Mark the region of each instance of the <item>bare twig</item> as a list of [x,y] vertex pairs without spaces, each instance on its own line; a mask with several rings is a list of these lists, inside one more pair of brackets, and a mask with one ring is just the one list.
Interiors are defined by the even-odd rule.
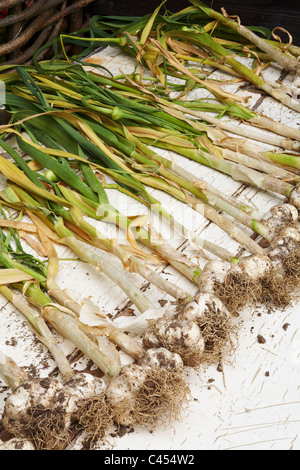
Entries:
[[[9,42],[8,43],[16,38],[21,32],[24,26],[23,27],[23,22],[16,22],[12,24],[5,30],[6,42]],[[10,14],[14,15],[20,13],[22,10],[22,5],[18,4],[11,9],[9,13]],[[19,51],[15,50],[12,54],[12,58],[17,56]]]
[[51,26],[47,27],[49,28],[43,29],[43,30],[33,44],[28,48],[26,48],[26,51],[22,54],[17,57],[10,60],[4,63],[3,65],[13,65],[22,64],[28,60],[34,53],[44,42],[47,38],[51,30]]
[[[59,34],[61,30],[61,20],[68,15],[74,14],[76,11],[85,7],[95,0],[74,0],[73,4],[66,8],[65,7],[66,3],[65,0],[52,0],[47,3],[46,10],[45,12],[45,4],[43,1],[37,2],[40,7],[39,13],[29,24],[26,30],[22,34],[17,37],[13,38],[0,46],[0,57],[4,55],[9,54],[15,51],[28,43],[33,36],[42,29],[46,29],[56,23],[58,27],[54,30],[56,34],[51,34],[49,41],[55,35]],[[42,43],[41,41],[42,33],[31,48],[30,54],[27,49],[22,56],[21,55],[17,58],[17,62],[9,58],[8,64],[21,63],[21,57],[23,61],[28,60]],[[58,12],[53,12],[53,8],[61,3],[63,5]],[[46,35],[44,41],[48,39]],[[21,16],[17,18],[20,21]],[[2,24],[0,19],[0,28]],[[12,15],[16,19],[16,15]]]
[[10,9],[11,8],[19,4],[24,3],[25,3],[25,0],[3,0],[1,1],[0,2],[0,10]]
[[54,7],[64,2],[64,0],[50,0],[45,3],[44,0],[39,0],[33,4],[27,9],[15,14],[9,15],[2,19],[0,19],[0,28],[3,28],[15,23],[30,19],[31,18],[46,10],[48,11]]
[[[52,39],[60,33],[62,29],[64,19],[62,17],[55,25],[52,30],[47,39],[47,41],[43,42],[45,45],[49,43]],[[52,45],[50,45],[50,46],[43,49],[41,51],[36,58],[37,62],[43,59],[47,54],[50,49],[51,49]],[[32,63],[32,58],[33,54],[37,51],[38,47],[35,47],[31,55],[27,57],[31,57],[30,58],[25,64],[26,65],[31,65]],[[61,11],[65,10],[67,2],[65,1],[61,6]],[[47,27],[51,30],[51,26]]]
[[34,35],[37,32],[41,29],[45,27],[45,22],[48,18],[50,12],[46,11],[36,18],[21,35],[9,43],[1,45],[0,48],[0,57],[3,55],[8,54],[13,51],[27,43]]
[[75,3],[71,5],[63,11],[59,12],[55,14],[45,23],[45,28],[49,25],[70,14],[81,8],[83,8],[91,3],[96,0],[80,0]]

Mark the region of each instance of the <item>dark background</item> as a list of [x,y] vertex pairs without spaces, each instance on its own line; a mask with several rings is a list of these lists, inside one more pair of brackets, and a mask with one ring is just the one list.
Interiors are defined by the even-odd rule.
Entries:
[[[255,25],[256,26],[266,26],[272,30],[274,27],[279,26],[287,30],[293,37],[293,41],[295,45],[300,45],[300,0],[223,0],[203,1],[208,6],[212,6],[215,10],[220,11],[223,6],[229,15],[238,15],[245,26]],[[97,0],[90,6],[93,14],[116,15],[142,16],[153,11],[161,2],[161,0]],[[166,7],[170,11],[175,12],[192,5],[188,0],[167,0]],[[277,30],[275,33],[282,37],[283,41],[287,41],[287,35]]]

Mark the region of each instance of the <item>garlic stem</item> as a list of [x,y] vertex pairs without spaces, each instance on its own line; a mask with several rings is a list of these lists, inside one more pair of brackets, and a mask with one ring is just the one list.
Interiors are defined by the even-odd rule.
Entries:
[[43,310],[43,316],[62,336],[67,338],[95,364],[101,370],[112,377],[116,376],[120,371],[121,367],[117,354],[111,355],[111,348],[104,349],[104,344],[99,345],[82,332],[76,319],[67,314],[64,314],[54,307],[45,307]]
[[69,380],[74,374],[69,362],[42,317],[34,311],[24,299],[22,295],[15,294],[12,290],[5,286],[1,285],[0,287],[0,291],[25,317],[29,322],[35,335],[50,351],[62,375],[62,379],[65,381]]
[[59,219],[55,225],[55,229],[58,234],[63,240],[64,244],[66,245],[83,260],[87,261],[90,265],[94,266],[97,270],[102,272],[118,286],[122,289],[133,303],[138,308],[140,312],[155,308],[148,298],[138,289],[126,273],[122,270],[121,270],[111,262],[107,263],[100,257],[89,249],[87,245],[76,239],[74,235],[64,225],[62,219]]

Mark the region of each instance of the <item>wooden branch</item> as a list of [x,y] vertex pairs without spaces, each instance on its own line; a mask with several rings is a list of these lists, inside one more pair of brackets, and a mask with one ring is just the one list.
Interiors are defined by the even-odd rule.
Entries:
[[81,8],[83,8],[96,0],[80,0],[66,8],[64,11],[56,13],[46,22],[45,27],[50,26],[48,25],[52,24],[65,16],[66,16]]
[[[64,18],[62,18],[58,21],[57,21],[47,39],[42,45],[46,45],[46,44],[50,43],[51,40],[61,32],[63,24]],[[42,49],[38,56],[36,58],[37,62],[41,60],[46,56],[48,52],[52,47],[52,45],[49,45],[49,47]],[[25,65],[30,65],[34,62],[32,62],[32,57],[38,48],[35,48],[32,55],[30,56],[30,60],[27,60],[27,62],[25,62]],[[65,0],[65,1],[61,6],[61,11],[65,10],[67,4],[67,0]],[[52,26],[47,27],[51,29]]]
[[1,1],[0,2],[0,10],[4,10],[9,9],[19,4],[24,3],[25,3],[26,0],[3,0]]
[[26,48],[26,51],[22,54],[15,58],[13,58],[3,64],[4,65],[15,65],[22,64],[28,60],[30,58],[31,58],[35,51],[43,44],[45,40],[47,40],[49,34],[51,30],[51,26],[49,26],[49,27],[42,30],[42,31],[32,45],[28,48]]
[[[5,44],[0,45],[0,57],[4,55],[9,54],[12,52],[28,43],[28,42],[35,34],[41,30],[49,27],[63,19],[66,16],[71,14],[79,9],[83,8],[91,3],[96,0],[79,0],[66,8],[61,8],[61,10],[53,14],[53,11],[48,10],[51,7],[57,6],[60,4],[64,4],[66,0],[53,0],[47,3],[47,11],[43,11],[32,21],[24,32],[19,36]],[[16,63],[15,61],[9,59],[8,64],[12,64]],[[26,61],[30,57],[29,54],[26,54]],[[44,4],[43,0],[38,5]],[[61,31],[59,30],[57,34]]]
[[45,3],[44,0],[39,0],[26,9],[17,14],[9,15],[4,18],[0,19],[0,28],[3,28],[14,23],[22,21],[27,20],[37,15],[46,10],[48,11],[52,8],[64,2],[64,0],[50,0]]
[[0,45],[0,57],[4,55],[8,54],[20,47],[26,44],[33,36],[37,32],[44,27],[45,23],[49,19],[50,12],[47,11],[38,16],[28,27],[22,34],[13,40],[6,44]]

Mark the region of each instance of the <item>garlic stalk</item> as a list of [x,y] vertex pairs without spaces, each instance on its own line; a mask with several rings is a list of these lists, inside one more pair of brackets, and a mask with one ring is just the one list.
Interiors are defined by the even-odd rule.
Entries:
[[6,297],[25,317],[28,321],[34,333],[37,337],[46,347],[51,353],[61,373],[63,381],[65,381],[73,377],[74,373],[67,359],[44,320],[38,313],[31,308],[22,295],[14,293],[12,290],[5,286],[1,285],[0,288],[0,293]]

